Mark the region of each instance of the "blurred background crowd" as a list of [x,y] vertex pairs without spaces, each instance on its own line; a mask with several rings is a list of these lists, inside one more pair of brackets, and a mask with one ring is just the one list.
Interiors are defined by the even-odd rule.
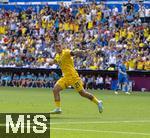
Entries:
[[58,68],[58,65],[48,66],[48,60],[54,57],[56,53],[54,47],[55,41],[60,41],[63,46],[72,50],[82,49],[83,50],[88,49],[92,50],[86,56],[82,55],[76,58],[75,59],[75,67],[78,69],[100,69],[115,70],[118,62],[121,59],[123,59],[125,63],[128,70],[150,70],[150,22],[146,17],[150,18],[150,9],[139,4],[139,11],[135,11],[134,6],[135,5],[129,2],[122,5],[122,10],[120,13],[117,7],[109,8],[103,3],[98,4],[94,3],[75,7],[68,6],[61,4],[59,10],[55,11],[53,10],[47,5],[40,10],[35,10],[31,7],[26,10],[22,11],[13,11],[2,9],[0,9],[0,67],[20,67],[43,68]]

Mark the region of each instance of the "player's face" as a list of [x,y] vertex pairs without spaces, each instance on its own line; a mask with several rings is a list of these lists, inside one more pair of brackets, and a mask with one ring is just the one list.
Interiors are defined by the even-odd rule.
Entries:
[[57,53],[61,53],[62,51],[62,46],[60,45],[56,45],[55,48]]

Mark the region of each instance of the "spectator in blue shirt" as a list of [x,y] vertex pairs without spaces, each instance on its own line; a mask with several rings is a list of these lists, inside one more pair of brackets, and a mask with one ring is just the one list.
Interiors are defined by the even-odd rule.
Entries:
[[29,87],[33,86],[32,85],[32,73],[31,75],[29,71],[27,74],[26,82],[26,86]]
[[36,87],[44,87],[44,78],[42,74],[40,72],[37,77],[37,80],[34,82],[36,83]]
[[32,79],[32,83],[31,88],[34,87],[36,87],[37,76],[33,73],[32,72],[31,79]]
[[134,21],[134,17],[132,13],[128,13],[127,17],[126,15],[126,20],[130,23]]
[[19,85],[19,78],[20,80],[19,75],[15,74],[13,76],[12,84],[14,87],[18,87]]
[[22,87],[25,87],[26,83],[26,79],[27,77],[24,73],[23,71],[20,76],[20,80],[19,84],[21,84],[18,86]]
[[1,85],[4,86],[11,86],[12,77],[11,74],[5,73],[7,74],[3,74],[1,77]]

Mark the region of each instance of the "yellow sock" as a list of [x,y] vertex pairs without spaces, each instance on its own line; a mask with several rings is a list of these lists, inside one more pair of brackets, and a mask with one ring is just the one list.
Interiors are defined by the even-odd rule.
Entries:
[[55,101],[55,104],[57,108],[60,108],[60,101]]
[[99,100],[94,96],[92,100],[92,101],[98,105],[99,101]]

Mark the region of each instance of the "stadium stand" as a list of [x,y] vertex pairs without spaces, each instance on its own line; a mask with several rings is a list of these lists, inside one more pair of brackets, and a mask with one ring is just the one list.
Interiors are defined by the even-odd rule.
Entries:
[[[81,49],[90,49],[91,51],[88,55],[75,58],[75,65],[77,69],[90,69],[95,70],[99,69],[108,70],[115,70],[120,59],[124,59],[128,70],[143,70],[150,71],[150,14],[149,1],[136,4],[125,1],[105,1],[97,3],[75,4],[71,5],[64,3],[60,3],[53,1],[53,5],[49,5],[46,0],[44,0],[47,4],[40,5],[35,5],[38,0],[27,1],[10,0],[8,5],[1,5],[0,14],[0,67],[15,67],[38,68],[58,68],[57,64],[50,67],[47,61],[54,57],[55,53],[54,44],[57,38],[66,48],[74,50]],[[16,5],[12,5],[17,2],[23,2],[23,6]],[[117,3],[117,6],[110,4],[112,3]],[[3,79],[6,80],[10,80],[10,76],[9,79]],[[30,7],[28,5],[30,1]]]

